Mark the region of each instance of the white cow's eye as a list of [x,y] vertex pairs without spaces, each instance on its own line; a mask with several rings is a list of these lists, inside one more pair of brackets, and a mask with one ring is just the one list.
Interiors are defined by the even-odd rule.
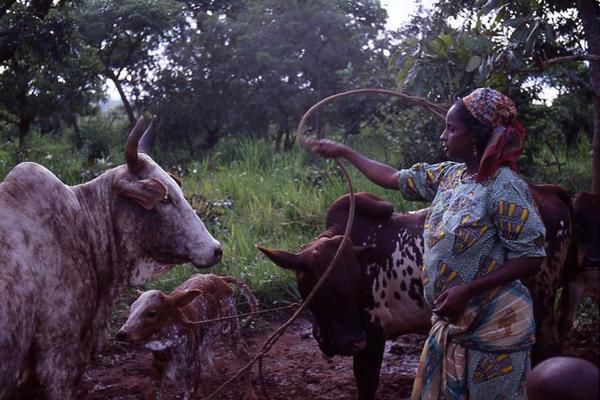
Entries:
[[150,318],[154,318],[159,314],[155,311],[149,311],[147,312],[146,313],[146,317]]

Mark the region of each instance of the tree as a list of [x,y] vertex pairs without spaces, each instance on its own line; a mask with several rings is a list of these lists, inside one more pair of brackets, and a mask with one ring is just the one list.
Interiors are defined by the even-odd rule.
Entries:
[[[4,0],[2,5],[0,5],[0,64],[12,58],[15,52],[22,44],[31,41],[31,36],[37,33],[31,30],[34,24],[42,22],[51,10],[53,2],[52,0],[37,0],[18,2],[15,0]],[[66,3],[66,0],[60,3]]]
[[[600,81],[597,76],[598,51],[597,46],[600,35],[599,4],[594,0],[580,0],[576,5],[569,1],[520,0],[516,2],[505,0],[453,0],[438,3],[433,11],[431,27],[434,34],[417,36],[408,44],[401,45],[396,61],[399,71],[398,78],[405,86],[415,88],[423,87],[430,91],[427,95],[441,100],[462,95],[477,86],[486,85],[493,86],[507,92],[525,112],[526,119],[528,104],[539,96],[544,87],[541,83],[551,81],[556,85],[593,93],[595,120],[593,138],[593,191],[600,191],[600,123],[600,106],[597,89]],[[452,84],[442,91],[426,80],[432,76],[443,76]],[[458,18],[461,22],[459,27],[452,28],[445,22],[450,17]],[[582,66],[586,76],[581,80]],[[581,46],[586,40],[588,44],[587,48]],[[453,32],[447,35],[448,28]]]
[[23,145],[26,136],[35,122],[47,125],[52,121],[63,121],[77,129],[76,114],[91,112],[90,104],[101,96],[100,82],[97,78],[96,66],[87,53],[78,45],[72,17],[66,6],[51,7],[43,10],[43,19],[31,9],[39,10],[33,5],[40,5],[45,2],[13,2],[10,8],[3,10],[1,22],[3,31],[15,32],[14,43],[4,48],[2,54],[8,56],[0,67],[0,90],[3,94],[0,100],[0,119],[17,127],[19,144]]
[[[386,71],[382,48],[386,42],[382,34],[385,12],[376,1],[355,1],[296,0],[283,3],[275,0],[232,2],[236,6],[218,10],[194,9],[193,16],[186,20],[192,21],[179,36],[165,46],[165,56],[168,61],[153,87],[147,89],[148,106],[164,118],[161,124],[170,136],[158,135],[162,138],[192,137],[196,148],[211,147],[225,134],[266,136],[274,131],[276,142],[284,148],[292,146],[295,125],[305,110],[313,103],[328,95],[344,89],[358,79],[368,77],[374,81]],[[169,111],[174,104],[190,112],[175,121]],[[356,101],[347,103],[354,107],[354,116],[365,116],[367,111],[357,107]],[[171,120],[170,129],[163,125],[166,119]]]
[[172,36],[180,33],[178,26],[184,23],[182,4],[175,0],[87,0],[76,8],[79,31],[83,41],[97,57],[102,67],[101,74],[115,85],[132,126],[136,120],[133,109],[125,91],[128,87],[133,98],[140,97],[140,90],[147,82],[152,81],[152,76],[160,69],[161,45]]

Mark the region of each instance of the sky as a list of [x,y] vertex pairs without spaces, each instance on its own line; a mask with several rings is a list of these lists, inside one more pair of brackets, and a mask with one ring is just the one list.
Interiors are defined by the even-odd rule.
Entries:
[[[417,11],[417,0],[379,0],[388,13],[388,19],[387,28],[390,30],[394,30],[404,23],[409,21],[410,17]],[[434,1],[435,0],[421,0],[421,4],[426,8],[430,8]]]

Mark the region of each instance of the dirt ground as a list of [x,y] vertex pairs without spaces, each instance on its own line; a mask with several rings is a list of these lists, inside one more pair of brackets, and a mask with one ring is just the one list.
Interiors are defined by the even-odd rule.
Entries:
[[[358,398],[352,372],[352,360],[348,357],[337,357],[328,360],[322,356],[312,335],[309,319],[303,316],[294,322],[263,359],[263,375],[269,398],[275,400],[306,400],[311,399],[334,400],[349,400]],[[107,349],[98,356],[83,377],[78,396],[79,400],[148,400],[153,398],[150,377],[151,352],[142,349],[124,348],[112,340]],[[425,337],[420,335],[407,335],[387,343],[377,396],[378,400],[396,400],[409,398],[421,347]],[[599,330],[598,321],[573,330],[565,346],[565,354],[583,357],[600,366]],[[243,365],[234,359],[227,348],[219,347],[215,352],[216,370],[204,380],[207,387],[203,396],[207,396],[236,373]],[[260,350],[265,340],[286,320],[286,315],[271,320],[259,319],[251,330],[244,335],[252,356]],[[244,394],[243,380],[239,378],[225,388],[214,398],[232,400],[242,399]],[[262,394],[257,364],[252,367],[252,379],[259,399],[268,399]],[[125,315],[116,315],[114,325],[117,329]],[[165,400],[180,399],[174,392]]]

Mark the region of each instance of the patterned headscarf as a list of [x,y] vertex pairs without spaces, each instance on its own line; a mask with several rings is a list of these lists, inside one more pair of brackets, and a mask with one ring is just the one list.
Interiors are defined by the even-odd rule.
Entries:
[[525,130],[521,124],[516,118],[517,114],[516,107],[512,100],[498,91],[487,87],[477,89],[461,100],[469,112],[481,123],[495,129],[487,144],[480,162],[476,178],[476,182],[481,182],[494,175],[500,166],[505,164],[515,171],[518,170],[516,161],[523,151],[523,143],[525,136]]

